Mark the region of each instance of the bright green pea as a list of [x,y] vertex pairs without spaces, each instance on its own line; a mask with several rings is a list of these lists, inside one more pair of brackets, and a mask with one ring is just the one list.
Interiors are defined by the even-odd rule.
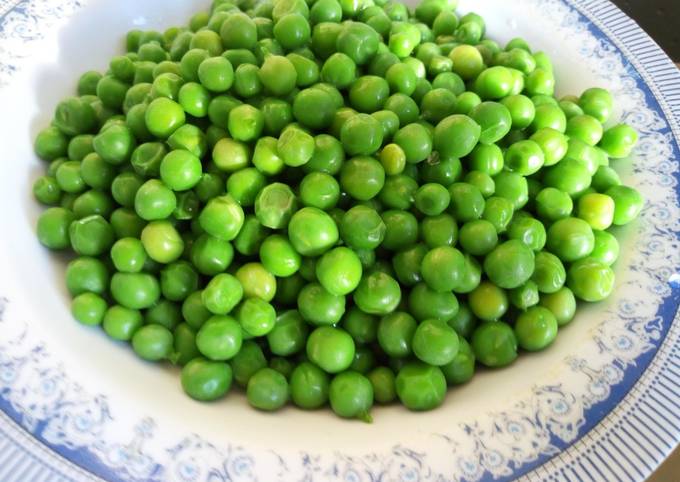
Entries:
[[339,322],[345,310],[345,300],[344,296],[331,293],[318,283],[310,283],[300,290],[297,301],[298,310],[303,318],[311,324],[319,326],[322,325],[334,325]]
[[551,311],[543,307],[537,306],[530,308],[519,315],[515,325],[515,333],[519,346],[528,351],[539,351],[544,349],[554,341],[557,335],[558,329],[558,324],[557,320]]
[[142,270],[146,261],[147,255],[142,242],[135,238],[128,237],[120,239],[115,242],[111,249],[111,258],[116,269],[121,272],[136,273]]
[[211,360],[216,361],[224,361],[233,358],[241,349],[243,337],[242,330],[238,322],[229,316],[221,315],[216,315],[209,318],[198,331],[196,335],[196,344],[202,355]]
[[443,321],[435,320],[424,320],[417,328],[414,334],[412,343],[414,354],[422,361],[431,365],[440,366],[450,363],[455,357],[458,352],[459,346],[459,342],[458,337],[455,331]]
[[78,255],[93,256],[97,256],[108,250],[113,244],[115,235],[109,222],[104,219],[101,215],[95,214],[71,222],[68,228],[68,235],[73,249]]
[[571,198],[568,194],[553,187],[548,187],[541,190],[537,195],[535,199],[536,213],[542,218],[548,221],[555,221],[569,216],[573,209],[573,202]]
[[357,372],[353,371],[346,371],[335,376],[331,382],[329,389],[329,399],[331,407],[336,414],[345,418],[356,418],[367,422],[371,422],[370,410],[373,404],[373,388],[369,379]]
[[609,266],[611,266],[618,258],[620,250],[619,243],[615,236],[608,232],[595,230],[594,235],[595,239],[593,251],[591,252],[590,257]]
[[291,399],[296,406],[308,410],[315,409],[322,406],[328,401],[330,382],[329,376],[321,369],[312,363],[304,362],[295,367],[290,378],[290,391]]
[[275,325],[272,331],[267,334],[267,339],[269,347],[273,354],[280,356],[288,356],[297,353],[305,347],[308,331],[308,326],[296,310],[290,310],[282,313],[277,317]]
[[557,221],[550,226],[547,233],[547,248],[556,255],[563,261],[572,262],[583,258],[589,255],[592,251],[594,247],[594,238],[593,231],[589,224],[581,219],[571,217],[567,217]]
[[400,400],[408,409],[416,411],[430,410],[442,404],[446,394],[446,380],[440,368],[436,367],[420,362],[410,362],[400,369],[395,381],[396,391]]
[[370,314],[385,315],[395,310],[401,300],[401,290],[397,281],[387,274],[380,272],[375,272],[364,276],[353,294],[354,303],[363,311]]
[[316,265],[316,276],[322,286],[330,293],[336,296],[342,296],[350,293],[356,289],[362,277],[362,267],[360,259],[351,249],[343,247],[339,247],[326,252],[319,260]]
[[153,324],[140,327],[134,334],[132,338],[132,345],[136,354],[147,361],[159,361],[167,358],[171,355],[173,347],[173,334],[166,328],[159,325]]
[[301,257],[294,248],[290,241],[284,235],[273,235],[266,238],[262,243],[259,250],[259,256],[262,263],[267,270],[276,276],[281,277],[287,277],[292,275],[299,270],[301,262]]
[[578,100],[579,106],[583,109],[584,113],[592,116],[602,123],[605,123],[610,117],[613,107],[613,100],[611,95],[606,89],[594,87],[596,88],[590,88],[584,91]]
[[224,396],[228,391],[231,386],[232,380],[232,369],[227,363],[209,360],[202,358],[195,358],[187,363],[182,370],[181,377],[182,386],[185,392],[192,398],[201,401],[211,401],[216,400]]
[[269,333],[274,327],[276,319],[276,312],[273,306],[267,302],[259,298],[248,298],[241,303],[235,311],[235,317],[241,326],[245,333],[257,337],[263,336]]
[[165,97],[160,97],[152,101],[147,107],[145,114],[145,119],[146,125],[150,133],[159,138],[167,138],[178,128],[185,123],[186,120],[184,111],[181,105]]
[[617,185],[609,188],[605,193],[608,196],[613,199],[615,206],[613,220],[613,224],[618,225],[624,225],[634,220],[640,213],[644,205],[644,199],[640,193],[635,189],[629,186]]
[[182,255],[184,248],[184,243],[181,237],[173,225],[168,221],[151,221],[143,230],[141,234],[141,239],[144,249],[152,260],[162,263],[169,263],[176,260]]
[[243,293],[246,298],[251,297],[258,297],[268,302],[272,300],[276,292],[276,278],[259,263],[252,262],[242,265],[236,272],[236,277],[243,288]]
[[158,300],[160,296],[160,287],[158,281],[153,275],[146,273],[125,273],[119,272],[112,275],[110,290],[115,301],[119,304],[127,308],[134,309],[144,309],[154,305]]
[[85,325],[92,326],[101,324],[103,320],[108,307],[106,302],[102,297],[97,294],[89,292],[78,294],[73,300],[71,306],[71,311],[74,318],[79,322]]
[[233,240],[239,232],[244,222],[244,215],[243,210],[237,202],[229,195],[212,198],[203,209],[199,217],[199,222],[201,226],[208,234],[227,241]]
[[603,300],[609,296],[613,290],[615,282],[615,275],[611,268],[607,265],[592,258],[584,258],[573,263],[569,269],[567,279],[567,285],[573,292],[576,297],[585,301],[594,302]]
[[407,163],[418,163],[428,158],[432,151],[432,134],[422,125],[418,123],[411,123],[398,130],[394,135],[393,142],[401,147],[404,151]]
[[442,246],[430,250],[423,258],[421,270],[424,281],[434,290],[440,292],[450,291],[457,287],[463,275],[464,263],[464,258],[462,253],[458,250],[449,246]]
[[337,242],[339,235],[337,226],[331,217],[326,213],[317,208],[309,207],[305,207],[296,212],[291,219],[288,228],[290,241],[298,252],[304,256],[315,256],[321,254],[327,250]]
[[339,328],[335,328],[330,326],[322,326],[317,328],[312,332],[307,340],[306,347],[306,353],[310,360],[328,373],[338,373],[348,368],[351,364],[353,360],[355,351],[355,345],[351,336],[345,331]]
[[468,117],[463,115],[452,115],[444,119],[436,126],[434,134],[434,149],[438,151],[443,158],[452,157],[460,158],[469,154],[475,146],[481,135],[481,127],[474,121]]
[[551,311],[557,320],[559,327],[568,324],[574,317],[576,309],[576,301],[573,293],[568,287],[564,287],[554,293],[548,294],[542,294],[539,304]]
[[70,210],[60,207],[51,207],[42,213],[38,219],[36,230],[38,239],[42,245],[50,249],[64,249],[71,246],[70,231],[71,224],[76,220],[75,216]]
[[278,229],[286,227],[297,209],[297,203],[296,196],[286,184],[276,182],[268,185],[263,188],[258,195],[255,201],[255,214],[262,225],[274,229]]
[[115,340],[124,341],[130,341],[137,330],[143,326],[143,317],[140,311],[131,309],[119,305],[115,305],[108,308],[104,316],[102,324],[104,330],[109,336]]
[[505,162],[505,168],[510,171],[515,172],[524,176],[528,176],[535,173],[543,166],[545,159],[544,153],[539,144],[531,140],[523,140],[514,143],[508,148],[504,156]]
[[471,344],[476,358],[479,362],[488,367],[494,368],[506,366],[512,363],[517,358],[517,339],[512,329],[508,324],[498,321],[486,322],[481,325],[474,331]]
[[265,60],[261,66],[259,72],[260,80],[267,91],[276,96],[284,96],[290,93],[295,87],[297,79],[297,73],[294,66],[290,60],[285,57],[277,55],[270,55]]

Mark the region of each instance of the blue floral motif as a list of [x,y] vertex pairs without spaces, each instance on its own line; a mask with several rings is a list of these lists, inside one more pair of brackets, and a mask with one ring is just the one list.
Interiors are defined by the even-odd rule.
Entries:
[[[624,297],[604,311],[590,341],[600,356],[591,358],[568,357],[563,364],[576,381],[534,386],[531,396],[498,413],[491,413],[433,435],[432,452],[397,444],[388,451],[358,455],[305,452],[294,456],[226,443],[214,444],[193,433],[169,443],[159,435],[161,428],[153,418],[144,415],[127,429],[125,441],[113,436],[111,428],[120,422],[120,415],[110,406],[106,394],[92,394],[70,377],[37,335],[16,319],[9,320],[10,301],[0,296],[0,327],[9,324],[24,326],[14,337],[5,337],[0,329],[0,408],[14,416],[24,429],[54,449],[85,456],[83,465],[111,479],[139,481],[234,482],[282,480],[356,482],[433,482],[508,479],[524,472],[527,466],[544,462],[581,438],[587,429],[602,417],[593,411],[604,402],[612,410],[614,393],[628,377],[638,377],[668,331],[671,320],[658,314],[662,302],[677,295],[680,287],[680,224],[678,198],[678,147],[667,119],[643,84],[641,74],[606,37],[594,33],[593,26],[576,9],[585,2],[578,0],[518,0],[526,10],[541,17],[544,27],[561,36],[575,38],[588,69],[607,82],[622,109],[622,118],[641,132],[633,169],[637,185],[649,198],[641,217],[640,234],[627,262],[632,276],[623,276],[618,289],[637,296]],[[28,46],[84,4],[79,0],[0,0],[0,12],[6,13],[0,20],[0,85],[4,85],[19,68],[29,51]],[[447,457],[456,472],[440,473],[437,458]]]

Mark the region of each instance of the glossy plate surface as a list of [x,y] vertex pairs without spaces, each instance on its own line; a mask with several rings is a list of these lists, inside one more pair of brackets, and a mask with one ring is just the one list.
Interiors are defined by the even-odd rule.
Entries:
[[375,408],[373,425],[340,420],[325,410],[308,414],[290,407],[272,415],[255,412],[238,393],[216,404],[197,404],[182,394],[176,371],[140,362],[127,347],[110,342],[100,330],[86,329],[71,320],[63,280],[64,262],[39,247],[33,227],[40,210],[30,195],[31,182],[44,168],[31,149],[33,135],[48,122],[57,101],[71,92],[81,71],[105,68],[109,57],[120,51],[122,34],[132,26],[162,28],[183,22],[204,3],[175,0],[0,0],[0,128],[3,154],[0,187],[3,232],[0,238],[0,481],[52,480],[291,481],[387,481],[510,480],[524,475],[528,480],[643,480],[680,441],[680,321],[675,320],[680,294],[680,204],[679,199],[680,73],[644,32],[606,0],[484,0],[461,0],[462,12],[473,6],[487,19],[489,36],[503,43],[518,34],[553,57],[560,94],[575,93],[594,85],[609,87],[617,103],[616,117],[635,126],[642,136],[633,158],[616,163],[625,181],[640,189],[648,201],[639,221],[622,232],[622,256],[616,266],[617,290],[608,302],[582,308],[549,351],[520,358],[511,368],[480,373],[466,386],[450,391],[443,408],[419,415],[399,407]]

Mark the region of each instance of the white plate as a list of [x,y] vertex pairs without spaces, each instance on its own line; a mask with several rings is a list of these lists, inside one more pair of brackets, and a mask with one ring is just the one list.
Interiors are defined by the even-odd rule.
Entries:
[[678,197],[680,110],[680,73],[644,32],[606,0],[461,1],[463,10],[475,6],[488,22],[489,36],[502,42],[518,35],[552,55],[560,93],[578,93],[593,84],[610,88],[616,100],[617,116],[639,129],[641,138],[632,160],[617,163],[625,181],[640,189],[648,201],[639,221],[623,233],[622,256],[617,265],[617,290],[610,301],[580,309],[576,320],[562,331],[554,346],[542,354],[522,356],[510,369],[482,372],[464,387],[450,390],[444,407],[428,413],[411,413],[398,406],[374,409],[372,425],[338,419],[325,410],[309,413],[289,407],[275,414],[256,413],[237,393],[216,404],[198,404],[181,393],[176,370],[143,363],[125,346],[113,344],[98,329],[86,329],[71,320],[63,282],[64,264],[38,245],[33,227],[40,208],[31,198],[30,185],[45,165],[32,154],[32,137],[48,122],[57,101],[72,91],[78,75],[89,68],[105,69],[109,57],[120,51],[122,34],[132,26],[161,28],[185,21],[198,5],[183,0],[20,0],[0,2],[0,100],[3,155],[0,188],[3,233],[0,248],[0,480],[85,480],[98,477],[110,480],[241,481],[388,481],[507,480],[526,474],[529,479],[600,480],[643,480],[680,440],[680,326],[673,322],[680,294],[680,211]]

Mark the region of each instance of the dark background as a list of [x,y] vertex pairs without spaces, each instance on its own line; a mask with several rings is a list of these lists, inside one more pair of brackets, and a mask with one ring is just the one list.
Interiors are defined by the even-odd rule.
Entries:
[[640,25],[666,52],[675,62],[680,62],[680,0],[611,0],[617,5]]

